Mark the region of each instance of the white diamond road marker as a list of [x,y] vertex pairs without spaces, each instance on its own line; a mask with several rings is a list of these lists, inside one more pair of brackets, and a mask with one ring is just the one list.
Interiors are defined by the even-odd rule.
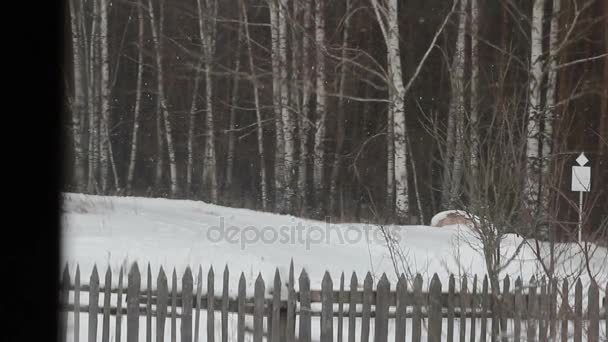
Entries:
[[588,163],[589,160],[588,160],[584,154],[585,153],[581,153],[577,159],[576,158],[577,163],[581,166],[583,166]]
[[578,242],[581,243],[582,241],[582,228],[583,206],[583,192],[590,192],[590,177],[591,179],[590,167],[584,165],[590,161],[586,157],[583,152],[577,157],[576,161],[580,166],[572,166],[571,191],[579,191],[579,220],[577,229],[578,233]]
[[590,192],[590,177],[591,179],[590,167],[584,165],[588,163],[589,161],[582,152],[576,160],[579,166],[572,166],[571,190],[581,192]]

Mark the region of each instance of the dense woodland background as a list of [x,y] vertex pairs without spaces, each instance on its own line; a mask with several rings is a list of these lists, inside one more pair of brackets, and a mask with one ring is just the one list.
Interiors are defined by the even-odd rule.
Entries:
[[582,150],[592,162],[592,191],[585,197],[585,236],[593,239],[606,232],[608,216],[608,2],[602,0],[314,0],[67,0],[64,37],[70,42],[65,53],[65,191],[92,193],[198,199],[215,203],[340,221],[426,223],[441,209],[465,209],[481,215],[500,216],[529,234],[548,225],[556,238],[568,239],[576,226],[578,194],[570,192],[570,168]]

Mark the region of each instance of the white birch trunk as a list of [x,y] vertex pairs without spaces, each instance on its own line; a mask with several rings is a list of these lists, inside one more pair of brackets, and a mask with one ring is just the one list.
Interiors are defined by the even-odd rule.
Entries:
[[319,0],[315,2],[315,14],[316,66],[316,113],[314,143],[313,173],[314,197],[317,207],[322,213],[323,209],[324,175],[324,159],[325,155],[324,146],[325,133],[326,129],[327,102],[326,85],[327,79],[325,57],[325,20],[324,15],[325,1]]
[[418,218],[418,223],[423,225],[426,221],[425,220],[424,213],[422,205],[417,176],[416,165],[412,148],[409,134],[406,138],[407,138],[408,152],[410,157],[409,160],[412,171],[412,176],[414,188],[414,192],[416,197],[416,201],[418,212],[419,217]]
[[541,138],[540,126],[541,100],[541,85],[543,70],[541,58],[542,54],[542,25],[545,0],[534,0],[531,30],[530,66],[529,83],[528,106],[528,115],[526,140],[526,170],[527,174],[524,191],[528,209],[534,214],[539,207],[540,181],[541,172],[539,143]]
[[293,202],[295,195],[294,183],[295,177],[295,132],[296,127],[290,110],[288,82],[288,68],[287,41],[288,0],[280,0],[278,8],[279,44],[279,55],[280,85],[281,89],[280,96],[280,103],[283,131],[284,147],[285,151],[284,155],[285,181],[284,187],[285,195],[285,210],[292,213],[293,207]]
[[260,161],[260,182],[262,205],[263,210],[268,210],[268,194],[266,178],[266,168],[264,152],[262,118],[259,93],[259,88],[253,56],[253,50],[252,48],[248,25],[247,9],[244,0],[241,0],[241,6],[244,23],[245,36],[247,45],[248,53],[249,65],[254,94],[254,100],[256,113],[257,127],[257,135],[258,149]]
[[141,109],[143,74],[143,64],[144,26],[143,3],[140,1],[136,4],[138,13],[138,54],[137,79],[134,110],[133,119],[133,125],[131,141],[131,146],[126,188],[127,194],[131,194],[132,190],[134,173],[136,164],[137,154],[137,147],[139,127],[139,117]]
[[[111,139],[110,141],[109,137],[110,136],[109,131],[106,133],[108,137],[108,148],[109,162],[112,170],[114,183],[114,193],[117,194],[122,194],[122,190],[120,186],[119,176],[118,173],[114,157],[114,156]],[[108,126],[106,126],[107,130]]]
[[[73,56],[74,97],[71,110],[72,118],[72,129],[74,152],[74,180],[75,189],[78,193],[84,191],[86,178],[85,175],[85,159],[82,138],[82,127],[83,123],[81,119],[86,110],[86,102],[84,76],[84,66],[82,53],[81,20],[84,20],[81,16],[81,8],[82,4],[80,1],[70,0],[69,6],[70,10],[71,33]],[[77,3],[81,4],[77,9]]]
[[344,97],[346,82],[346,66],[345,62],[347,57],[347,51],[350,26],[350,22],[351,0],[345,0],[345,13],[346,17],[344,21],[342,38],[341,55],[342,64],[340,68],[340,73],[338,91],[339,96],[338,101],[336,131],[336,142],[335,153],[330,182],[330,213],[334,214],[338,206],[338,181],[340,173],[341,162],[343,145],[345,136],[344,127],[344,112],[345,102]]
[[228,150],[226,164],[226,172],[224,186],[225,190],[229,191],[232,189],[234,161],[236,142],[234,129],[235,127],[237,99],[239,87],[240,75],[239,77],[240,66],[242,35],[242,25],[239,24],[237,43],[235,54],[235,63],[231,97],[231,105],[229,117],[228,144]]
[[387,132],[386,136],[387,152],[387,169],[386,180],[387,178],[386,187],[386,210],[385,215],[389,218],[393,218],[395,213],[395,146],[394,123],[394,112],[390,107],[387,113]]
[[277,0],[268,0],[270,16],[271,42],[271,54],[273,101],[273,108],[274,112],[276,141],[274,166],[275,174],[275,210],[282,212],[286,209],[284,208],[285,166],[285,147],[283,123],[281,107],[281,83],[279,41],[279,14]]
[[387,46],[389,65],[389,74],[391,78],[392,87],[391,106],[393,122],[394,146],[395,202],[395,214],[398,221],[403,222],[410,215],[408,188],[407,157],[407,145],[405,119],[405,105],[404,101],[405,89],[402,78],[401,54],[399,44],[398,7],[398,0],[389,0],[387,8],[388,12],[387,29],[388,39]]
[[[155,176],[154,187],[155,192],[159,192],[161,190],[164,171],[164,162],[165,144],[163,128],[162,105],[160,95],[157,93],[156,110],[156,132],[157,152],[155,168]],[[148,1],[148,7],[151,30],[153,34],[153,39],[156,51],[157,49],[156,55],[161,54],[158,52],[159,48],[157,42],[154,38],[157,31],[153,5],[152,2]],[[158,68],[158,57],[155,57],[155,62]],[[157,83],[159,83],[159,75],[157,69]],[[157,92],[161,86],[157,84]],[[161,29],[162,31],[162,25],[160,25]]]
[[[555,106],[557,102],[557,69],[558,57],[559,35],[559,16],[561,9],[561,0],[553,0],[552,16],[551,17],[549,39],[549,52],[547,68],[547,77],[546,96],[544,122],[544,128],[542,146],[542,171],[544,180],[548,180],[549,176],[549,171],[550,161],[552,153],[553,131],[553,123],[555,119],[556,110]],[[547,196],[550,184],[545,181],[543,185],[545,195]]]
[[470,117],[470,137],[471,143],[469,152],[470,156],[471,178],[471,184],[477,184],[478,180],[479,154],[479,127],[478,123],[479,119],[480,85],[480,81],[479,77],[480,71],[479,48],[479,13],[478,0],[471,0],[471,99],[470,107],[471,112]]
[[466,83],[465,76],[465,40],[467,11],[467,0],[460,0],[458,35],[456,45],[456,49],[452,66],[452,91],[450,100],[451,104],[449,115],[454,117],[455,121],[455,142],[452,169],[450,183],[449,207],[453,208],[460,196],[461,192],[461,180],[463,171],[465,147],[464,140],[465,99],[465,87]]
[[88,81],[89,127],[89,169],[88,184],[87,188],[89,193],[99,193],[98,179],[99,173],[99,98],[98,90],[99,86],[98,78],[99,73],[98,66],[98,42],[99,20],[97,0],[93,0],[93,16],[89,44],[88,49],[89,53],[88,72]]
[[[301,103],[301,83],[300,79],[301,75],[301,41],[302,37],[301,30],[301,10],[302,4],[298,1],[292,1],[292,24],[288,26],[291,34],[290,39],[291,57],[289,83],[288,81],[290,100],[290,107],[294,111],[293,115],[300,115],[302,110]],[[294,128],[297,128],[298,117],[291,117],[294,122]],[[297,182],[293,184],[295,190],[297,190]],[[297,172],[297,165],[294,165],[294,172]],[[293,135],[298,135],[299,131],[295,131]],[[293,140],[297,141],[298,137]]]
[[443,159],[443,166],[441,194],[441,207],[445,210],[450,209],[450,196],[452,173],[452,168],[455,149],[455,118],[450,108],[448,113],[446,133],[446,144]]
[[198,109],[197,105],[200,88],[200,82],[201,70],[204,64],[204,51],[201,51],[201,55],[199,59],[197,67],[195,71],[195,76],[192,95],[192,102],[188,117],[187,159],[186,184],[185,192],[190,193],[192,189],[192,179],[194,164],[194,153],[193,149],[194,141],[194,133],[196,121],[196,116]]
[[202,58],[201,58],[196,71],[194,84],[193,88],[192,101],[190,111],[188,117],[188,130],[187,153],[187,163],[186,186],[185,192],[190,193],[192,186],[192,179],[194,164],[194,153],[193,149],[194,139],[194,132],[196,121],[196,115],[198,110],[197,103],[198,95],[200,88],[200,69],[202,68],[203,64]]
[[462,170],[462,162],[464,151],[462,139],[463,135],[464,117],[464,64],[466,16],[466,0],[460,0],[459,9],[459,19],[455,52],[452,62],[450,83],[451,87],[451,91],[446,136],[446,142],[443,165],[441,205],[444,210],[453,208],[453,204],[460,190],[460,178]]
[[292,190],[292,196],[290,203],[292,208],[290,212],[295,213],[295,208],[301,208],[300,204],[302,196],[299,192],[299,172],[301,165],[298,154],[296,154],[296,143],[301,139],[300,116],[302,115],[301,92],[301,54],[301,39],[303,39],[301,32],[301,9],[303,5],[300,1],[292,1],[291,24],[287,26],[290,33],[290,43],[291,53],[290,70],[288,84],[290,106],[289,107],[292,111],[290,118],[292,129],[293,148],[294,150],[292,164],[290,168],[291,173],[290,178],[290,186]]
[[99,29],[100,61],[100,114],[100,128],[101,144],[100,148],[101,174],[101,184],[103,194],[107,194],[108,189],[110,160],[109,157],[109,128],[110,106],[109,64],[108,45],[108,23],[107,0],[100,0],[99,3],[100,30]]
[[307,208],[307,192],[308,162],[309,150],[308,146],[310,127],[312,83],[314,75],[312,71],[312,57],[310,51],[312,46],[310,38],[311,33],[313,4],[312,0],[304,3],[303,25],[302,52],[303,87],[302,92],[302,111],[300,115],[298,124],[299,132],[299,149],[298,187],[300,215],[305,215]]
[[169,118],[168,105],[165,97],[164,84],[164,75],[162,63],[162,48],[164,17],[163,1],[160,2],[160,6],[159,27],[157,32],[155,23],[153,5],[152,0],[148,0],[153,39],[156,49],[157,85],[160,104],[160,108],[163,114],[164,130],[169,160],[169,161],[171,196],[174,197],[178,195],[177,170],[175,152],[173,141],[172,130],[171,124]]
[[194,130],[196,122],[196,113],[198,109],[197,105],[197,101],[200,85],[200,74],[198,70],[203,66],[199,63],[196,73],[193,91],[193,95],[191,107],[188,117],[188,129],[187,152],[187,164],[186,185],[185,192],[189,194],[192,188],[193,163],[194,153],[193,149],[194,137]]
[[157,152],[155,168],[155,180],[154,182],[155,192],[160,192],[163,186],[163,182],[165,163],[165,137],[163,125],[164,125],[162,111],[162,107],[160,99],[157,94],[156,109],[156,132]]
[[205,145],[203,163],[203,191],[208,191],[209,199],[214,203],[218,203],[218,197],[217,166],[215,150],[215,138],[213,116],[214,118],[213,103],[214,91],[212,73],[213,60],[215,52],[215,48],[216,38],[215,34],[218,3],[217,0],[205,0],[205,7],[203,7],[202,0],[198,0],[199,20],[199,30],[205,53],[206,64],[205,71],[206,92],[205,139]]

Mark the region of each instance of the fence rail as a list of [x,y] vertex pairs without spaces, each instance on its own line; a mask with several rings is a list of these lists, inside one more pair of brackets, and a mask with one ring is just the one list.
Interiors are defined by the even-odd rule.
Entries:
[[[268,342],[355,341],[368,342],[371,337],[375,342],[404,341],[421,342],[486,341],[562,341],[593,342],[608,341],[608,283],[602,290],[593,280],[586,290],[587,306],[583,311],[583,288],[580,278],[575,282],[531,278],[526,287],[518,277],[512,285],[508,276],[493,290],[488,285],[488,279],[484,276],[479,289],[476,275],[469,290],[467,277],[462,277],[457,293],[455,276],[451,275],[446,288],[435,274],[424,292],[423,279],[419,273],[412,279],[401,276],[393,288],[384,274],[375,285],[369,272],[364,279],[362,291],[356,273],[352,274],[349,290],[345,288],[344,274],[340,275],[339,286],[334,286],[332,276],[326,272],[323,278],[321,290],[311,290],[309,277],[303,269],[298,279],[299,291],[295,291],[293,262],[290,268],[288,281],[284,285],[277,269],[270,294],[271,298],[266,298],[266,283],[260,274],[256,279],[254,295],[247,297],[245,276],[240,274],[237,298],[229,298],[229,269],[224,270],[221,294],[214,292],[215,276],[212,268],[207,275],[207,294],[202,294],[203,273],[199,267],[195,290],[192,270],[187,268],[181,280],[181,291],[177,291],[178,280],[174,270],[171,279],[171,292],[162,266],[156,278],[156,290],[152,290],[152,273],[148,264],[146,286],[144,290],[138,264],[133,263],[124,286],[122,267],[118,275],[118,288],[112,288],[112,271],[108,268],[101,288],[97,267],[93,269],[88,284],[81,284],[79,268],[75,272],[73,281],[67,266],[64,271],[60,296],[62,310],[60,340],[65,342],[69,334],[77,342],[80,338],[80,315],[86,312],[88,342],[97,342],[100,316],[101,318],[101,342],[120,341],[124,334],[127,342],[137,342],[142,335],[149,342],[157,335],[156,341],[165,340],[165,325],[170,322],[170,341],[176,341],[178,322],[182,342],[215,341],[217,320],[221,323],[217,332],[223,342],[231,341],[244,342],[246,334],[251,335],[254,342],[261,342],[264,337]],[[237,316],[236,334],[228,332],[228,313]],[[201,311],[206,313],[206,337],[201,336]],[[88,305],[80,305],[80,296],[87,292]],[[73,316],[72,330],[68,332],[68,312]],[[253,326],[246,326],[246,316],[252,316]],[[126,335],[122,330],[123,316],[126,317]],[[139,327],[142,316],[146,318],[144,327]],[[603,320],[605,327],[602,337],[600,326]],[[104,300],[100,306],[100,293]],[[110,332],[111,320],[115,324]]]

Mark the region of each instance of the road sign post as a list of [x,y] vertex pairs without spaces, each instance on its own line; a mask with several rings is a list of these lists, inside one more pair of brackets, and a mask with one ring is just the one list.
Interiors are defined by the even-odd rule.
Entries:
[[583,192],[590,192],[590,184],[591,178],[590,167],[584,165],[590,161],[586,157],[583,151],[576,160],[579,166],[572,166],[572,172],[571,191],[579,191],[579,205],[578,212],[579,210],[578,233],[578,242],[581,243],[582,241],[582,224],[583,202]]

